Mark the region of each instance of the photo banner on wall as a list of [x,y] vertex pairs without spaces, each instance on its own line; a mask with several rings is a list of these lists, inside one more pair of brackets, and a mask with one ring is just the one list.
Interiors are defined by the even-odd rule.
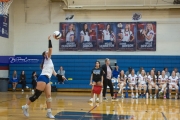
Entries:
[[79,33],[79,40],[78,38],[79,44],[80,47],[79,48],[80,50],[89,51],[96,51],[97,49],[97,23],[91,23],[87,22],[89,23],[79,23],[79,27],[78,31],[79,29],[78,35]]
[[78,51],[76,50],[83,51],[135,51],[156,51],[156,22],[65,22],[61,23],[60,24],[60,32],[62,33],[62,37],[60,39],[59,46],[59,50],[74,51]]
[[0,17],[0,36],[5,38],[9,38],[9,16],[7,15],[3,15],[1,16]]
[[117,50],[122,51],[135,51],[136,49],[136,29],[137,31],[136,23],[130,22],[120,22],[116,23],[117,32],[116,36]]
[[156,22],[138,22],[137,25],[137,50],[142,51],[156,51]]
[[116,41],[115,34],[116,34],[116,30],[115,23],[105,22],[101,22],[103,23],[98,23],[98,38],[97,43],[98,47],[97,45],[97,50],[101,50],[104,51],[102,50],[115,51],[116,49],[116,43],[115,45]]
[[74,51],[78,50],[78,39],[80,35],[78,33],[79,29],[78,31],[79,27],[78,26],[79,24],[77,23],[60,23],[60,32],[62,33],[62,37],[60,38],[59,45],[59,47],[60,45],[59,50],[65,50]]

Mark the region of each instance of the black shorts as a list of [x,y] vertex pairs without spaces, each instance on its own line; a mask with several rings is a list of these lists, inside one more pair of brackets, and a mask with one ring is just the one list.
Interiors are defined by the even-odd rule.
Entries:
[[97,82],[95,83],[100,82],[101,82],[101,80],[93,80],[93,82]]

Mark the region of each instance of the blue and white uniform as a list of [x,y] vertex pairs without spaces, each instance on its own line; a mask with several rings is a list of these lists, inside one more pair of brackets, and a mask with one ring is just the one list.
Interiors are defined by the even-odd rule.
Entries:
[[52,61],[49,57],[48,59],[44,59],[43,69],[42,70],[41,74],[38,79],[37,81],[42,81],[46,83],[47,85],[49,83],[49,79],[50,79],[52,75],[54,70],[54,66]]

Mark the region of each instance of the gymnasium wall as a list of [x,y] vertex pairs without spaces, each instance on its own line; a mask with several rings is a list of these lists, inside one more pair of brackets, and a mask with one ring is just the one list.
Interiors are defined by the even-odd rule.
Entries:
[[14,18],[13,11],[13,7],[11,6],[9,10],[9,38],[6,38],[0,37],[0,56],[14,55],[13,54],[13,49],[14,45],[13,47],[14,39]]
[[14,12],[13,11],[14,23],[14,43],[13,41],[14,49],[14,54],[17,55],[25,54],[28,55],[33,55],[40,54],[47,49],[47,36],[55,31],[59,29],[59,22],[66,22],[65,19],[66,14],[75,14],[74,22],[93,22],[100,21],[104,22],[131,21],[133,12],[138,12],[142,14],[142,21],[157,21],[157,51],[153,52],[115,52],[111,51],[107,52],[64,52],[59,51],[59,46],[58,41],[53,40],[53,54],[58,55],[95,55],[93,54],[100,55],[107,55],[105,54],[114,55],[172,55],[179,55],[180,47],[179,48],[180,33],[179,35],[180,27],[180,9],[173,9],[167,10],[169,9],[145,10],[118,10],[112,11],[114,10],[104,11],[70,11],[66,12],[62,10],[62,6],[57,2],[49,4],[46,0],[15,0],[13,4]]

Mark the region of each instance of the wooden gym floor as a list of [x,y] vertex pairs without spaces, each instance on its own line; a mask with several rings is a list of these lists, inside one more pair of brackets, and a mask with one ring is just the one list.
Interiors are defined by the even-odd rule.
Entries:
[[[52,104],[52,111],[56,118],[55,120],[127,120],[131,119],[138,120],[180,120],[180,100],[170,99],[165,100],[163,99],[130,99],[132,98],[121,99],[117,102],[111,102],[110,100],[107,102],[103,102],[98,104],[94,103],[87,103],[90,97],[90,93],[57,92],[52,94],[53,101]],[[45,117],[46,113],[45,97],[43,93],[40,98],[31,105],[29,111],[30,117],[26,119],[22,113],[21,106],[25,104],[29,96],[31,96],[31,92],[23,92],[25,93],[17,92],[7,92],[3,93],[0,93],[0,120],[46,120],[47,118]],[[109,99],[109,94],[107,94]]]

